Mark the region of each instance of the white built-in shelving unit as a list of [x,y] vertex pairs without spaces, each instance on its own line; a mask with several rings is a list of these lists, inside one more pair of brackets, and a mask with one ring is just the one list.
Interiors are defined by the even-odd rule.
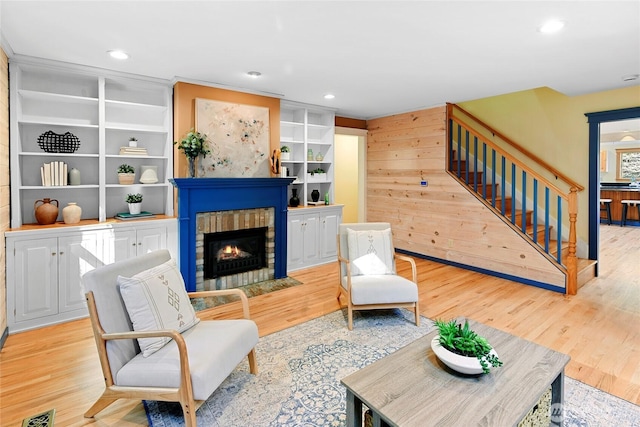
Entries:
[[[161,81],[79,67],[33,60],[12,60],[10,64],[11,188],[11,228],[18,228],[25,224],[35,223],[34,203],[46,197],[57,200],[60,207],[59,221],[62,209],[68,202],[75,202],[83,208],[82,218],[102,222],[127,209],[125,198],[127,193],[143,193],[143,210],[158,214],[173,215],[173,189],[168,180],[173,172],[172,115],[172,95],[170,82]],[[53,161],[60,161],[81,171],[81,184],[76,186],[42,186],[40,166]],[[72,153],[47,153],[37,143],[39,135],[50,130],[58,134],[70,132],[81,140],[79,149]],[[131,164],[136,170],[136,179],[133,185],[118,185],[117,166],[123,163]],[[119,154],[120,147],[127,146],[131,136],[138,139],[138,146],[148,149],[146,156],[123,156]],[[141,165],[156,165],[159,179],[155,184],[139,184]]]
[[[301,206],[307,206],[312,199],[311,194],[315,188],[320,192],[320,201],[324,201],[324,196],[328,192],[330,204],[334,199],[334,188],[333,183],[334,171],[333,164],[334,152],[335,114],[333,110],[325,109],[319,107],[287,102],[281,102],[280,145],[290,147],[290,160],[281,160],[282,166],[286,167],[290,175],[297,178],[291,185],[289,193],[291,197],[291,189],[296,188]],[[324,174],[314,173],[319,169],[323,170]],[[319,153],[323,158],[318,158]]]

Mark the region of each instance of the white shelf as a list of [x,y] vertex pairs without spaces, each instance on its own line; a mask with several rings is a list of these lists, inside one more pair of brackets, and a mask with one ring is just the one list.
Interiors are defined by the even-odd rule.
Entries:
[[[143,193],[145,209],[157,214],[173,215],[173,188],[167,181],[173,173],[172,98],[170,81],[151,80],[124,74],[110,75],[103,70],[93,69],[48,61],[30,59],[10,62],[10,79],[11,179],[15,184],[11,190],[11,228],[18,228],[25,224],[36,223],[33,211],[34,201],[54,194],[61,204],[59,211],[68,202],[77,202],[83,209],[82,219],[95,219],[102,223],[117,212],[126,210],[126,190]],[[40,186],[39,166],[56,158],[80,170],[82,186]],[[140,165],[158,165],[159,184],[117,185],[117,166],[123,163],[133,164],[138,174]],[[41,149],[37,142],[39,135],[50,130],[59,134],[70,132],[79,138],[80,146],[75,153],[48,153]],[[120,147],[127,146],[130,137],[138,138],[138,145],[147,149],[148,156],[122,156],[118,154]]]
[[[291,183],[290,187],[297,189],[302,206],[307,206],[311,198],[311,192],[316,189],[324,196],[328,191],[331,202],[334,198],[333,177],[334,173],[332,167],[333,161],[334,127],[335,115],[333,111],[319,107],[287,102],[281,102],[281,130],[280,143],[281,147],[287,145],[290,149],[290,160],[281,160],[282,164],[288,168],[290,176],[295,176],[296,180]],[[327,174],[327,178],[321,181],[310,181],[307,177],[307,171],[322,167]],[[320,161],[315,160],[318,151],[322,153],[324,159]],[[308,160],[308,149],[313,152],[314,160]]]

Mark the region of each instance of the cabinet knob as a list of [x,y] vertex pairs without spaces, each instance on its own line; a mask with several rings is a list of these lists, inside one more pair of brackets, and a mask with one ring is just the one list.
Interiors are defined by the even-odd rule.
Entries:
[[140,246],[143,244],[140,242],[139,241],[137,245]]
[[52,252],[51,255],[54,256],[57,254],[54,252]]
[[65,253],[62,251],[58,253],[60,254],[58,255],[62,255]]
[[134,243],[133,241],[132,246],[134,246],[135,248],[136,244],[135,241]]

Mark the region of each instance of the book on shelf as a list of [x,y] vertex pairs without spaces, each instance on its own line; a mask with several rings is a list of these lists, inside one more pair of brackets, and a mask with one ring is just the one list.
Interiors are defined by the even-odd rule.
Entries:
[[134,147],[124,146],[120,148],[119,154],[122,155],[142,155],[146,156],[148,154],[146,148],[142,147]]
[[51,161],[53,162],[43,164],[40,169],[41,177],[41,186],[63,186],[68,185],[68,179],[67,175],[68,171],[68,167],[66,163],[59,161]]
[[131,220],[149,218],[155,217],[155,215],[151,213],[146,211],[143,211],[138,214],[133,214],[126,212],[117,213],[115,216],[116,219],[123,220]]

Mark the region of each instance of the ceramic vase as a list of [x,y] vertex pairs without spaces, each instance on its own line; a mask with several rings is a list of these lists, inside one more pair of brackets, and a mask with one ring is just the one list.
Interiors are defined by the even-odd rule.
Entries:
[[79,185],[81,184],[81,180],[80,171],[76,168],[72,168],[69,172],[69,177],[68,179],[69,185]]
[[66,207],[64,207],[62,211],[63,217],[65,224],[76,224],[80,222],[82,212],[82,208],[74,202],[69,202]]
[[293,188],[295,189],[292,189],[292,196],[289,201],[289,204],[291,207],[295,207],[299,206],[300,201],[297,195],[297,189]]
[[152,184],[158,182],[157,170],[157,166],[153,165],[142,165],[140,170],[141,170],[140,178],[139,179],[140,183],[147,184]]
[[[37,222],[41,225],[46,225],[55,223],[58,215],[59,207],[58,209],[59,204],[57,199],[45,198],[41,200],[37,200],[34,204],[34,214]],[[37,204],[42,203],[39,205]]]
[[316,189],[314,189],[311,193],[311,197],[313,202],[318,202],[320,195],[319,191]]

